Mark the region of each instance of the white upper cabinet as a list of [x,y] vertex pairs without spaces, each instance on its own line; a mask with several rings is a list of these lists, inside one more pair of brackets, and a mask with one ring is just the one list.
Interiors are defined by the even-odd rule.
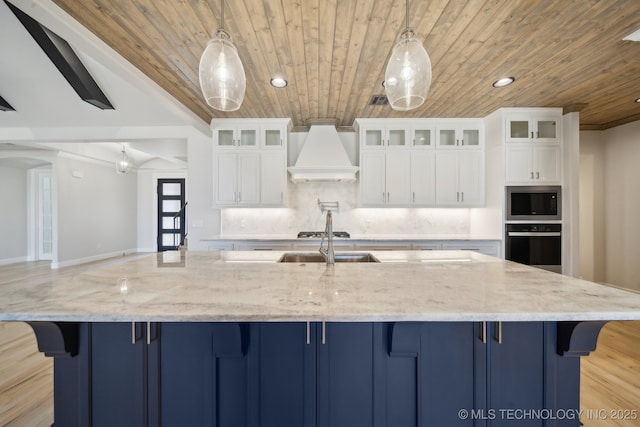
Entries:
[[411,129],[411,148],[418,149],[434,149],[435,145],[435,137],[436,133],[434,125],[414,125]]
[[555,113],[532,110],[506,114],[506,134],[506,142],[543,142],[556,143],[560,141],[561,135],[561,115]]
[[562,178],[562,128],[562,111],[558,108],[514,108],[507,111],[504,116],[505,136],[505,181],[506,185],[561,184]]
[[436,152],[436,172],[435,176],[436,186],[435,194],[436,206],[443,207],[475,207],[484,205],[484,151],[474,151],[454,150]]
[[550,145],[530,146],[534,144],[518,145],[506,147],[506,184],[561,184],[561,147],[558,145]]
[[232,126],[224,125],[214,129],[214,143],[218,148],[239,149],[257,149],[259,146],[259,140],[260,130],[259,126],[243,125],[245,126]]
[[286,206],[287,170],[286,158],[288,133],[291,123],[289,119],[225,119],[212,121],[214,145],[214,202],[217,207],[271,207]]
[[461,120],[459,121],[444,122],[437,124],[436,128],[437,144],[437,149],[479,149],[484,147],[484,139],[483,124],[481,120]]
[[362,148],[365,149],[384,149],[388,148],[393,149],[400,149],[407,148],[411,145],[409,144],[410,126],[392,126],[368,127],[363,129]]
[[[449,207],[482,206],[484,202],[484,128],[482,120],[472,119],[375,119],[357,119],[356,124],[360,140],[360,205],[370,207]],[[471,155],[464,156],[467,150]],[[447,155],[440,156],[440,152]]]

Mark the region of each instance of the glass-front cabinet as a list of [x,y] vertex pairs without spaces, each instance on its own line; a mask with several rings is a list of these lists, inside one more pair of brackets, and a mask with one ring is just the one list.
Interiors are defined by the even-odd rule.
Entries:
[[214,132],[214,142],[217,147],[222,148],[236,148],[253,149],[258,148],[259,142],[259,127],[256,126],[240,127],[231,126],[227,127],[222,127],[216,128]]
[[506,115],[506,137],[507,142],[559,142],[559,124],[560,118],[553,115],[542,113],[515,113]]
[[483,144],[482,131],[483,127],[481,122],[471,121],[459,121],[461,122],[442,123],[437,126],[437,148],[444,149],[448,148],[455,149],[473,149],[482,148]]
[[408,137],[410,132],[408,127],[381,127],[377,128],[369,128],[365,130],[364,141],[364,148],[405,148],[409,146]]

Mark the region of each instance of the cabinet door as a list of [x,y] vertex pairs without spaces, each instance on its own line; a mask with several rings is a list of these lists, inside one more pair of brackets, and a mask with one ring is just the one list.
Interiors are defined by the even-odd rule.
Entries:
[[422,422],[413,425],[436,426],[474,426],[475,422],[472,417],[462,418],[458,415],[461,409],[472,410],[477,409],[478,402],[484,393],[477,391],[476,377],[479,373],[476,368],[477,364],[482,361],[475,358],[479,347],[484,350],[478,337],[479,333],[478,324],[474,322],[424,322],[422,328],[418,376],[421,393],[419,393],[419,412]]
[[215,200],[217,205],[233,205],[237,203],[236,185],[238,172],[237,169],[237,157],[235,153],[225,152],[217,152],[215,155],[216,161],[215,194]]
[[459,203],[458,178],[458,153],[454,151],[441,151],[436,153],[436,201],[436,205],[455,205]]
[[318,348],[317,389],[317,426],[324,427],[374,426],[374,355],[377,349],[375,327],[373,323],[325,323],[325,333],[321,331],[322,325],[318,324],[317,344]]
[[[246,426],[248,417],[248,393],[247,360],[242,347],[243,325],[236,323],[162,323],[161,328],[161,396],[162,426],[168,427],[193,426]],[[140,424],[111,424],[115,425],[142,425]]]
[[91,413],[94,426],[105,426],[146,425],[147,415],[147,382],[146,364],[147,350],[144,335],[144,328],[142,323],[91,323]]
[[561,181],[560,170],[560,158],[561,148],[558,146],[545,146],[541,147],[534,147],[533,152],[534,176],[536,181],[543,183],[558,183]]
[[506,148],[506,183],[526,183],[531,182],[534,177],[533,170],[532,149],[527,146],[510,146]]
[[414,205],[427,206],[431,206],[435,204],[435,153],[431,151],[414,151],[411,154],[411,203]]
[[279,127],[262,127],[262,147],[268,149],[282,149],[285,145],[285,140],[286,132],[283,128]]
[[245,127],[237,129],[236,134],[236,147],[243,149],[253,149],[258,148],[258,137],[259,131],[257,127],[252,127],[244,128]]
[[532,142],[534,135],[534,131],[532,128],[532,123],[530,119],[530,114],[510,114],[506,116],[506,138],[507,142]]
[[481,133],[479,128],[468,126],[464,126],[460,128],[460,146],[464,147],[477,148],[481,146]]
[[535,142],[559,142],[559,125],[558,127],[559,118],[555,117],[547,117],[541,116],[533,119],[535,130]]
[[289,323],[265,323],[251,323],[250,343],[252,347],[248,354],[250,398],[248,425],[263,426],[315,426],[316,404],[316,325],[303,322]]
[[261,176],[260,183],[261,187],[260,194],[260,201],[261,205],[278,206],[282,206],[285,204],[286,188],[286,153],[282,151],[274,151],[272,152],[263,152],[261,156]]
[[[490,322],[488,326],[489,353],[487,366],[488,370],[488,384],[487,407],[497,410],[524,409],[536,411],[543,409],[545,404],[545,379],[544,326],[543,322]],[[496,418],[490,422],[491,426],[513,425],[513,421],[496,413]],[[545,420],[541,419],[519,420],[518,426],[545,426]]]
[[237,196],[238,205],[254,205],[260,203],[260,154],[254,153],[244,153],[238,155],[238,173]]
[[417,148],[424,149],[433,149],[435,145],[435,129],[432,127],[416,127],[412,129],[412,148],[417,149]]
[[479,206],[483,204],[484,200],[484,153],[479,151],[466,151],[458,153],[458,177],[460,197],[460,204],[467,206]]
[[219,147],[226,148],[235,148],[237,139],[236,130],[234,127],[218,127],[214,132],[214,140],[215,144]]
[[388,149],[407,148],[409,145],[408,140],[409,134],[409,130],[405,128],[394,128],[388,128],[385,133],[386,135],[386,145]]
[[411,201],[410,197],[411,193],[411,174],[410,170],[411,162],[411,153],[408,151],[395,151],[389,150],[386,154],[386,168],[385,172],[386,180],[386,201],[387,205],[409,205]]
[[363,151],[361,154],[360,177],[361,185],[361,204],[365,206],[377,206],[384,205],[386,200],[385,175],[385,153],[381,151],[377,152]]
[[385,146],[385,132],[383,128],[376,128],[372,129],[364,129],[364,138],[361,144],[363,149],[383,149]]

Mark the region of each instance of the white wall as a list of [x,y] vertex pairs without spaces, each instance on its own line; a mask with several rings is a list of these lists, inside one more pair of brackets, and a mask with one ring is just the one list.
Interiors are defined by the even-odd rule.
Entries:
[[[52,267],[61,267],[122,254],[135,251],[137,246],[137,177],[135,173],[117,175],[112,165],[102,165],[67,157],[61,156],[54,167],[57,193],[58,247],[58,258]],[[82,175],[81,179],[72,175],[74,170]]]
[[0,166],[0,237],[0,264],[22,261],[26,261],[28,253],[27,244],[27,220],[28,216],[27,207],[27,171],[23,168],[17,168]]
[[617,285],[640,290],[640,191],[639,187],[640,179],[640,121],[607,130],[603,132],[604,150],[604,205],[605,227],[604,233],[605,263],[605,281]]
[[187,210],[189,230],[188,243],[189,250],[208,250],[208,244],[200,240],[220,234],[220,210],[213,208],[213,156],[212,148],[213,142],[211,137],[195,135],[188,138],[188,160],[187,196],[188,206]]
[[580,135],[579,208],[579,265],[579,277],[589,280],[599,282],[605,281],[604,265],[605,261],[604,234],[604,145],[601,131],[581,131]]

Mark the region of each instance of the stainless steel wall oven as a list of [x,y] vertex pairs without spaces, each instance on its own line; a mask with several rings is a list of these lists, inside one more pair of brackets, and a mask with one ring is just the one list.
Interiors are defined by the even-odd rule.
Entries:
[[505,259],[525,264],[560,273],[562,272],[562,259],[561,224],[554,224],[506,224],[506,230]]

